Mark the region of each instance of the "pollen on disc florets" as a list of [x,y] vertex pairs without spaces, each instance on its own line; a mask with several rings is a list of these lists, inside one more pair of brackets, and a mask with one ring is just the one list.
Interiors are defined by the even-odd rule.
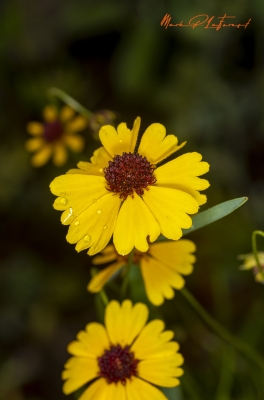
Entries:
[[99,375],[107,380],[108,383],[119,382],[125,384],[126,380],[132,377],[137,375],[137,365],[139,360],[135,359],[133,351],[131,353],[129,346],[121,347],[121,344],[116,346],[111,346],[109,350],[105,350],[104,354],[98,358],[98,362],[100,370]]
[[133,195],[134,190],[139,195],[144,195],[144,189],[148,190],[148,186],[156,184],[156,178],[154,174],[155,165],[152,165],[147,159],[147,158],[138,154],[128,153],[124,153],[121,155],[116,155],[112,161],[109,161],[108,167],[104,168],[105,177],[108,184],[107,190],[120,195],[119,196],[122,200],[126,199],[128,195]]

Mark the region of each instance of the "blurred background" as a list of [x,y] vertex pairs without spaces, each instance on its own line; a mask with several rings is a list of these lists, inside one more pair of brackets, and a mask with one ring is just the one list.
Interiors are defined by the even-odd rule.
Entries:
[[[214,318],[263,354],[264,321],[263,317],[264,287],[255,282],[251,271],[241,272],[237,255],[251,252],[251,232],[256,229],[264,229],[264,29],[264,4],[262,0],[204,1],[146,0],[103,0],[99,2],[86,0],[48,0],[44,2],[29,0],[8,0],[0,3],[0,68],[1,90],[0,133],[1,137],[0,160],[0,257],[1,261],[0,278],[0,400],[57,400],[66,398],[62,393],[61,371],[68,357],[66,346],[88,322],[100,320],[100,299],[87,293],[86,286],[90,278],[91,258],[84,252],[79,254],[65,240],[67,228],[60,223],[60,213],[51,208],[54,199],[49,190],[49,183],[57,176],[63,174],[80,160],[87,160],[99,146],[90,127],[82,132],[87,144],[82,155],[71,154],[66,165],[58,168],[50,162],[40,168],[33,168],[30,163],[30,155],[25,149],[27,123],[33,120],[42,121],[42,108],[49,102],[45,91],[50,87],[59,87],[93,112],[107,108],[117,113],[117,123],[126,122],[131,128],[136,115],[142,118],[142,133],[150,123],[159,122],[165,125],[168,133],[176,134],[181,142],[187,140],[187,145],[179,153],[198,150],[212,167],[206,177],[212,185],[206,192],[208,199],[204,209],[235,197],[248,196],[249,200],[243,207],[224,219],[188,236],[197,244],[197,261],[193,274],[186,279],[187,287]],[[173,299],[152,313],[165,319],[167,327],[174,330],[185,359],[185,372],[180,389],[166,392],[171,400],[264,400],[263,374],[258,366],[235,351],[213,333],[178,292]],[[172,23],[188,22],[191,17],[202,13],[217,17],[225,14],[236,16],[236,23],[245,23],[252,18],[248,28],[223,28],[219,30],[198,28],[160,27],[160,21],[167,12],[172,15]],[[116,297],[109,289],[109,297]]]

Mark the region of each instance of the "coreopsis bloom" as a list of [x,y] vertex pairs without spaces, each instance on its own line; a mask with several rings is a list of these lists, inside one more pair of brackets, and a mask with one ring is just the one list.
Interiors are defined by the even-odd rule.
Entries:
[[91,162],[80,162],[77,169],[70,170],[68,174],[55,178],[50,187],[52,193],[58,196],[54,203],[54,209],[64,211],[61,218],[62,223],[70,226],[66,239],[71,243],[77,243],[75,250],[79,251],[89,248],[88,254],[93,255],[103,250],[113,236],[113,241],[118,253],[122,255],[128,254],[134,247],[141,252],[146,252],[149,246],[148,241],[153,242],[162,234],[169,239],[178,240],[182,235],[182,228],[189,229],[193,223],[189,215],[197,212],[200,205],[206,203],[206,196],[198,193],[209,186],[208,181],[198,177],[208,171],[209,167],[208,163],[201,162],[202,156],[195,152],[185,154],[161,166],[155,166],[167,157],[182,147],[185,143],[178,146],[178,139],[173,135],[166,135],[165,127],[157,123],[150,125],[144,133],[137,150],[136,145],[140,122],[140,118],[136,118],[132,131],[128,129],[125,123],[121,123],[117,129],[109,125],[103,126],[98,134],[103,146],[94,152]]
[[[174,289],[181,290],[185,283],[184,279],[181,275],[188,275],[192,273],[195,260],[195,256],[191,253],[195,251],[196,247],[192,241],[185,239],[180,239],[179,241],[171,242],[157,242],[149,246],[149,250],[145,253],[135,250],[133,257],[133,264],[139,266],[142,274],[147,296],[152,303],[157,306],[162,304],[166,298],[170,299],[174,297]],[[113,262],[110,266],[99,272],[93,277],[88,285],[88,290],[92,292],[99,292],[107,281],[123,267],[127,265],[128,261],[128,256],[122,256],[117,253],[113,245],[108,245],[102,252],[102,254],[95,257],[92,262],[95,266],[109,262]]]
[[[239,259],[243,260],[243,264],[240,267],[241,270],[247,270],[252,269],[256,281],[264,284],[264,278],[260,271],[259,271],[256,260],[254,254],[250,253],[250,254],[245,255],[241,255],[240,254]],[[264,273],[264,252],[258,252],[258,258]]]
[[43,113],[44,122],[30,122],[27,126],[27,132],[35,137],[26,141],[26,149],[31,152],[36,152],[31,160],[32,165],[36,167],[44,166],[52,155],[53,163],[57,166],[61,166],[66,162],[68,157],[66,147],[68,147],[75,152],[81,152],[84,146],[84,139],[77,132],[82,131],[87,125],[87,120],[81,116],[75,115],[75,111],[68,106],[64,106],[59,112],[54,105],[49,105],[44,108]]
[[121,305],[116,301],[111,301],[106,308],[105,315],[105,327],[98,323],[89,323],[84,330],[78,333],[77,340],[69,344],[68,352],[73,355],[66,363],[61,377],[66,381],[63,386],[63,393],[70,394],[89,382],[93,381],[78,400],[89,400],[124,399],[131,400],[140,399],[167,400],[166,396],[158,389],[154,385],[166,387],[176,387],[180,382],[178,378],[184,373],[180,367],[183,363],[183,357],[178,352],[179,346],[177,342],[171,341],[174,335],[172,331],[164,331],[164,323],[160,320],[154,320],[146,324],[148,317],[148,310],[145,304],[138,303],[133,306],[130,300],[125,300]]

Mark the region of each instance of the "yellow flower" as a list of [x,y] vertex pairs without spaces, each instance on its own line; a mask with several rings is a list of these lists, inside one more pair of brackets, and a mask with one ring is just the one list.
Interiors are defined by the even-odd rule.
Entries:
[[63,393],[70,394],[92,380],[96,379],[82,394],[79,400],[133,400],[137,399],[148,400],[166,400],[166,396],[153,385],[168,387],[175,387],[180,383],[178,378],[184,373],[180,367],[183,363],[183,357],[178,352],[179,346],[177,342],[171,341],[174,335],[172,331],[164,331],[164,323],[160,320],[153,320],[146,325],[148,317],[148,310],[145,304],[138,303],[133,306],[131,300],[125,300],[121,305],[116,301],[111,301],[106,308],[105,315],[105,327],[98,323],[91,323],[86,326],[85,330],[78,333],[77,340],[69,344],[68,350],[73,356],[66,362],[62,377],[65,381],[63,388]]
[[128,129],[125,123],[121,123],[117,129],[109,125],[102,127],[99,134],[103,146],[95,151],[90,163],[86,162],[80,162],[77,169],[70,170],[67,174],[56,178],[50,185],[51,192],[59,197],[54,201],[54,209],[64,211],[61,218],[62,223],[66,225],[71,224],[66,238],[69,243],[77,243],[75,250],[79,251],[89,248],[88,254],[93,255],[101,251],[106,246],[113,235],[113,241],[118,253],[124,255],[128,254],[134,247],[142,252],[146,252],[149,246],[148,241],[153,242],[162,234],[169,239],[178,240],[182,235],[182,228],[187,229],[191,227],[192,221],[189,215],[197,212],[200,205],[206,203],[206,196],[200,194],[198,190],[205,190],[209,185],[208,181],[197,177],[209,171],[209,165],[205,162],[201,162],[202,156],[195,152],[185,154],[161,166],[155,166],[185,144],[177,146],[178,139],[173,135],[166,136],[166,131],[163,125],[156,123],[149,126],[142,137],[136,152],[135,151],[140,122],[140,118],[136,118],[132,131]]
[[[152,303],[157,306],[162,304],[165,298],[170,299],[174,297],[174,292],[173,288],[179,290],[184,286],[185,282],[182,276],[191,274],[193,270],[193,264],[196,259],[192,253],[196,248],[194,243],[190,240],[182,239],[175,242],[158,242],[150,245],[148,252],[144,253],[135,250],[133,260],[133,264],[140,266],[141,272],[144,282],[147,296]],[[114,263],[95,275],[91,280],[88,286],[88,290],[92,292],[99,292],[107,281],[128,262],[128,256],[124,256],[118,255],[113,245],[108,245],[102,252],[102,254],[95,257],[92,262],[96,266],[104,263],[113,261]]]
[[83,137],[75,133],[84,129],[87,125],[86,119],[80,116],[75,116],[75,111],[71,108],[65,105],[59,113],[57,109],[54,105],[47,105],[43,111],[44,123],[34,122],[30,122],[27,126],[27,132],[35,137],[26,141],[26,149],[31,152],[37,151],[33,157],[32,156],[31,162],[34,167],[40,167],[47,163],[53,153],[53,163],[57,166],[63,165],[67,160],[67,153],[65,147],[69,147],[72,151],[77,152],[83,151],[84,143]]
[[[250,253],[250,254],[245,255],[241,255],[240,254],[239,259],[244,260],[243,264],[240,267],[241,270],[247,270],[252,269],[255,277],[255,279],[257,282],[264,283],[264,279],[262,274],[259,272],[254,254]],[[261,266],[264,272],[264,252],[258,252],[258,258]]]

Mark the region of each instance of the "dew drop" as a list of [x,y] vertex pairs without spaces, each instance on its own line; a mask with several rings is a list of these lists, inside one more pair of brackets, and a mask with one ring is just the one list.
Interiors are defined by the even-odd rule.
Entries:
[[80,224],[80,222],[79,221],[75,221],[74,224],[75,226],[79,226]]
[[72,193],[68,193],[68,196],[72,195],[70,194]]
[[91,236],[89,235],[85,235],[83,239],[85,243],[86,241],[86,243],[90,242],[91,238]]
[[122,253],[122,257],[123,256],[126,254]]
[[64,197],[60,199],[60,203],[62,206],[66,206],[68,202],[67,198],[64,198]]
[[124,141],[120,140],[118,141],[121,143]]
[[64,224],[72,215],[73,211],[73,210],[71,207],[67,216],[63,221]]
[[99,208],[97,211],[97,214],[101,214],[101,210]]
[[99,171],[101,174],[103,172],[103,168],[100,168]]
[[108,228],[106,224],[103,228],[105,230]]

